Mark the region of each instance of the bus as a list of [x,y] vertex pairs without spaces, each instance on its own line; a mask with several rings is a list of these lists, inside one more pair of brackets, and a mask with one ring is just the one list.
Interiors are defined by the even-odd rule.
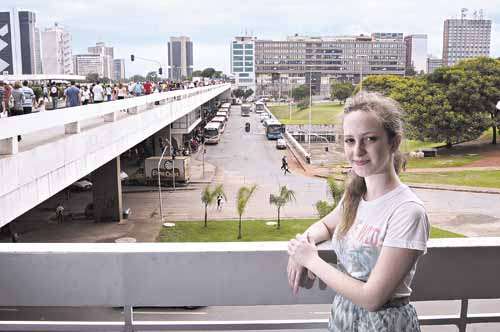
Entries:
[[265,104],[263,102],[259,101],[258,100],[255,104],[255,113],[257,114],[261,114],[259,113],[265,112]]
[[203,137],[204,135],[205,140],[205,144],[218,144],[220,139],[220,123],[216,122],[209,122],[204,128]]
[[231,103],[223,103],[220,108],[220,111],[227,111],[229,116],[231,113]]
[[251,105],[249,104],[242,104],[241,107],[241,116],[243,117],[250,116],[251,109]]
[[221,135],[224,132],[226,124],[226,117],[222,116],[215,116],[211,121],[211,122],[220,123],[221,125],[219,129]]
[[278,120],[273,119],[269,119],[267,120],[266,121],[266,136],[268,140],[275,140],[279,139],[283,137],[283,133],[285,130],[285,126],[278,121]]
[[225,117],[227,122],[228,119],[228,113],[225,111],[220,111],[220,110],[216,113],[216,117]]

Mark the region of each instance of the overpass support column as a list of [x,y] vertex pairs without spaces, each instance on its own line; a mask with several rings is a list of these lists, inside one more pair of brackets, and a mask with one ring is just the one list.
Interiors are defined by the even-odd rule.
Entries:
[[[164,146],[165,148],[168,144],[167,138],[168,140],[170,136],[170,126],[166,126],[154,134],[153,133],[154,147],[155,147],[154,154],[156,156],[161,156]],[[167,150],[165,155],[170,155],[169,150]],[[161,139],[162,144],[160,146],[160,137]]]
[[116,157],[96,170],[92,173],[93,187],[93,195],[94,217],[94,222],[113,221],[121,221],[122,213],[122,192],[120,176],[120,158]]

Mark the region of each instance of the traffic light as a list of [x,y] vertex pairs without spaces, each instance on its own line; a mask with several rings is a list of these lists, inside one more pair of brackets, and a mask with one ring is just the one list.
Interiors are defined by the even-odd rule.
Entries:
[[162,70],[161,66],[158,70],[158,74],[161,75],[162,75]]
[[132,63],[134,61],[135,57],[132,53],[130,56]]

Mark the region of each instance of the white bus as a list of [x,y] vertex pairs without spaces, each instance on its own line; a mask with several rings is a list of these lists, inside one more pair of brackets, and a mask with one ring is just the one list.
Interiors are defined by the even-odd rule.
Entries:
[[250,116],[251,108],[251,104],[242,104],[241,107],[241,116],[243,117]]
[[205,140],[205,144],[218,144],[218,143],[220,139],[221,132],[220,131],[220,123],[216,122],[209,122],[204,128],[204,133],[203,133]]
[[216,116],[210,121],[216,123],[220,123],[221,125],[219,129],[221,135],[224,132],[226,124],[226,118],[223,116]]
[[265,104],[263,102],[259,101],[258,100],[255,104],[255,113],[258,114],[259,114],[265,111]]
[[216,113],[216,117],[225,117],[226,119],[227,122],[229,116],[228,115],[227,111],[219,111]]

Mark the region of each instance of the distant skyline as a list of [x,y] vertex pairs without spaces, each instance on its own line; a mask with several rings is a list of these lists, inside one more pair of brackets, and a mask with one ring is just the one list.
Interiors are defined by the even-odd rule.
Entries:
[[442,36],[444,19],[460,18],[460,8],[469,8],[467,18],[472,18],[473,12],[482,9],[484,18],[492,20],[490,56],[500,57],[500,7],[497,1],[486,0],[468,1],[425,0],[417,1],[395,0],[343,1],[339,3],[328,1],[307,1],[292,0],[284,1],[263,0],[243,1],[238,0],[198,1],[171,0],[157,1],[106,0],[99,2],[100,6],[91,1],[75,0],[68,2],[49,0],[40,1],[30,0],[4,0],[0,6],[1,11],[16,8],[35,11],[37,15],[37,27],[44,29],[57,22],[71,32],[73,54],[87,53],[87,48],[101,41],[114,48],[115,58],[125,58],[126,77],[136,74],[144,75],[150,71],[157,70],[157,64],[130,60],[130,54],[159,61],[163,64],[163,71],[167,73],[167,41],[172,36],[189,36],[193,42],[195,70],[211,67],[229,74],[230,66],[230,43],[234,36],[253,35],[260,39],[283,39],[296,33],[307,36],[369,35],[373,32],[401,32],[405,34],[428,34],[428,53],[440,58],[442,54]]

